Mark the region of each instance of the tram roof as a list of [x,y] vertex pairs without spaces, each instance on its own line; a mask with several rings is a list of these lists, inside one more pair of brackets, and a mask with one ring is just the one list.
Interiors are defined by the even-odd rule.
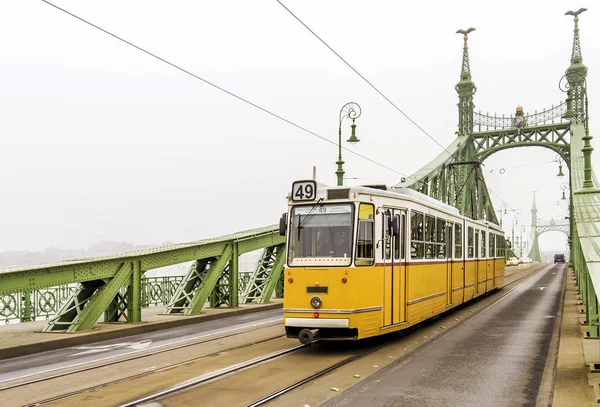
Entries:
[[421,202],[433,207],[455,215],[460,216],[458,209],[454,207],[410,188],[393,188],[383,185],[348,186],[340,186],[332,187],[318,183],[318,189],[324,189],[328,190],[333,189],[350,189],[351,192],[370,195],[393,198],[397,199],[400,198],[415,202]]

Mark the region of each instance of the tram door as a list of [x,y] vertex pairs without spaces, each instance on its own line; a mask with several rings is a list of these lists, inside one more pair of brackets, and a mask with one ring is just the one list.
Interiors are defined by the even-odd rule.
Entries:
[[453,276],[452,253],[454,252],[453,243],[454,242],[453,235],[453,224],[449,223],[446,228],[446,234],[445,238],[446,248],[446,297],[446,306],[452,305],[452,298],[453,294],[452,287]]
[[384,326],[393,325],[406,321],[406,255],[405,251],[406,247],[406,210],[391,208],[384,208],[383,215],[383,239],[382,243],[383,251],[382,255],[384,264]]
[[474,263],[474,292],[473,296],[475,296],[479,294],[479,257],[480,253],[479,249],[480,245],[479,230],[475,229],[475,236],[474,240],[475,244]]

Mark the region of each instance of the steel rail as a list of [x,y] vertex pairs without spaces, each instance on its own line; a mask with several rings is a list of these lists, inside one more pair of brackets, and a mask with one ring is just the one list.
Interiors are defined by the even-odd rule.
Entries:
[[120,405],[120,407],[132,407],[145,402],[152,401],[175,392],[213,380],[228,374],[236,372],[280,357],[287,354],[292,353],[305,348],[310,345],[300,345],[295,347],[257,358],[226,368],[217,371],[197,378],[182,384],[137,400]]
[[[173,344],[167,344],[158,346],[152,349],[131,352],[125,355],[118,355],[100,359],[102,360],[118,358],[120,356],[125,356],[125,358],[82,368],[52,375],[41,377],[34,379],[5,386],[0,388],[0,392],[3,391],[53,379],[63,377],[104,367],[160,354],[214,341],[223,339],[234,336],[248,333],[262,328],[266,328],[282,324],[279,322],[268,324],[252,329],[248,329],[240,328],[229,334],[216,336],[218,333],[207,339],[194,340],[194,337],[184,342],[195,341],[176,346],[171,347],[164,349],[159,349]],[[4,382],[16,381],[26,377],[35,376],[57,370],[69,369],[69,366],[53,370],[20,377],[19,378],[6,380]],[[285,335],[277,335],[266,339],[265,341],[276,339]],[[145,351],[146,353],[128,357],[127,356],[132,354]],[[91,361],[81,363],[87,365],[92,364],[98,361]],[[222,350],[229,351],[235,348]],[[258,341],[257,344],[263,341]]]
[[283,337],[285,335],[278,335],[249,343],[221,350],[183,361],[145,371],[115,380],[109,381],[82,389],[77,390],[22,406],[25,407],[30,407],[39,406],[87,392],[129,380],[147,376],[156,372],[184,365],[206,358],[217,356],[223,353],[241,349]]

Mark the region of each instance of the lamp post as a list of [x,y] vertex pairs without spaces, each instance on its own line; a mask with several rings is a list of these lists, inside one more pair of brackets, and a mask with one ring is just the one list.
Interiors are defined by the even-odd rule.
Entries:
[[508,205],[506,202],[502,202],[500,208],[499,213],[500,211],[500,228],[502,228],[503,224],[503,216],[502,218],[503,213],[506,214],[507,214],[507,209]]
[[515,238],[514,234],[515,224],[519,225],[518,224],[518,219],[520,214],[520,210],[516,209],[513,209],[512,225],[511,242],[511,247],[514,249],[512,250],[516,249],[515,244]]
[[566,200],[565,192],[568,188],[569,190],[569,183],[565,182],[563,183],[561,183],[560,188],[562,191],[562,196],[561,200]]
[[356,136],[355,127],[356,129],[355,121],[362,113],[360,106],[354,102],[348,102],[340,109],[338,135],[339,135],[338,150],[338,160],[336,161],[337,167],[336,173],[337,177],[337,186],[343,186],[343,177],[344,173],[343,166],[344,162],[342,159],[342,141],[341,137],[342,131],[342,123],[345,117],[352,119],[352,124],[351,126],[352,130],[350,138],[346,141],[352,144],[354,144],[360,141]]
[[562,167],[562,162],[563,162],[562,158],[560,154],[556,154],[555,159],[556,163],[557,161],[559,165],[559,171],[557,175],[557,177],[563,177],[564,175]]

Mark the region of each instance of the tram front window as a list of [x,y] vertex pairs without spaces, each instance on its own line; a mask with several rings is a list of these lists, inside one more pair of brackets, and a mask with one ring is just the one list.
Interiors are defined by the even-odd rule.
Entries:
[[[289,265],[294,266],[323,264],[336,265],[350,265],[352,256],[352,243],[353,205],[349,204],[325,204],[323,205],[294,207],[291,215],[292,221],[289,239],[288,258]],[[336,260],[332,263],[332,258]]]

